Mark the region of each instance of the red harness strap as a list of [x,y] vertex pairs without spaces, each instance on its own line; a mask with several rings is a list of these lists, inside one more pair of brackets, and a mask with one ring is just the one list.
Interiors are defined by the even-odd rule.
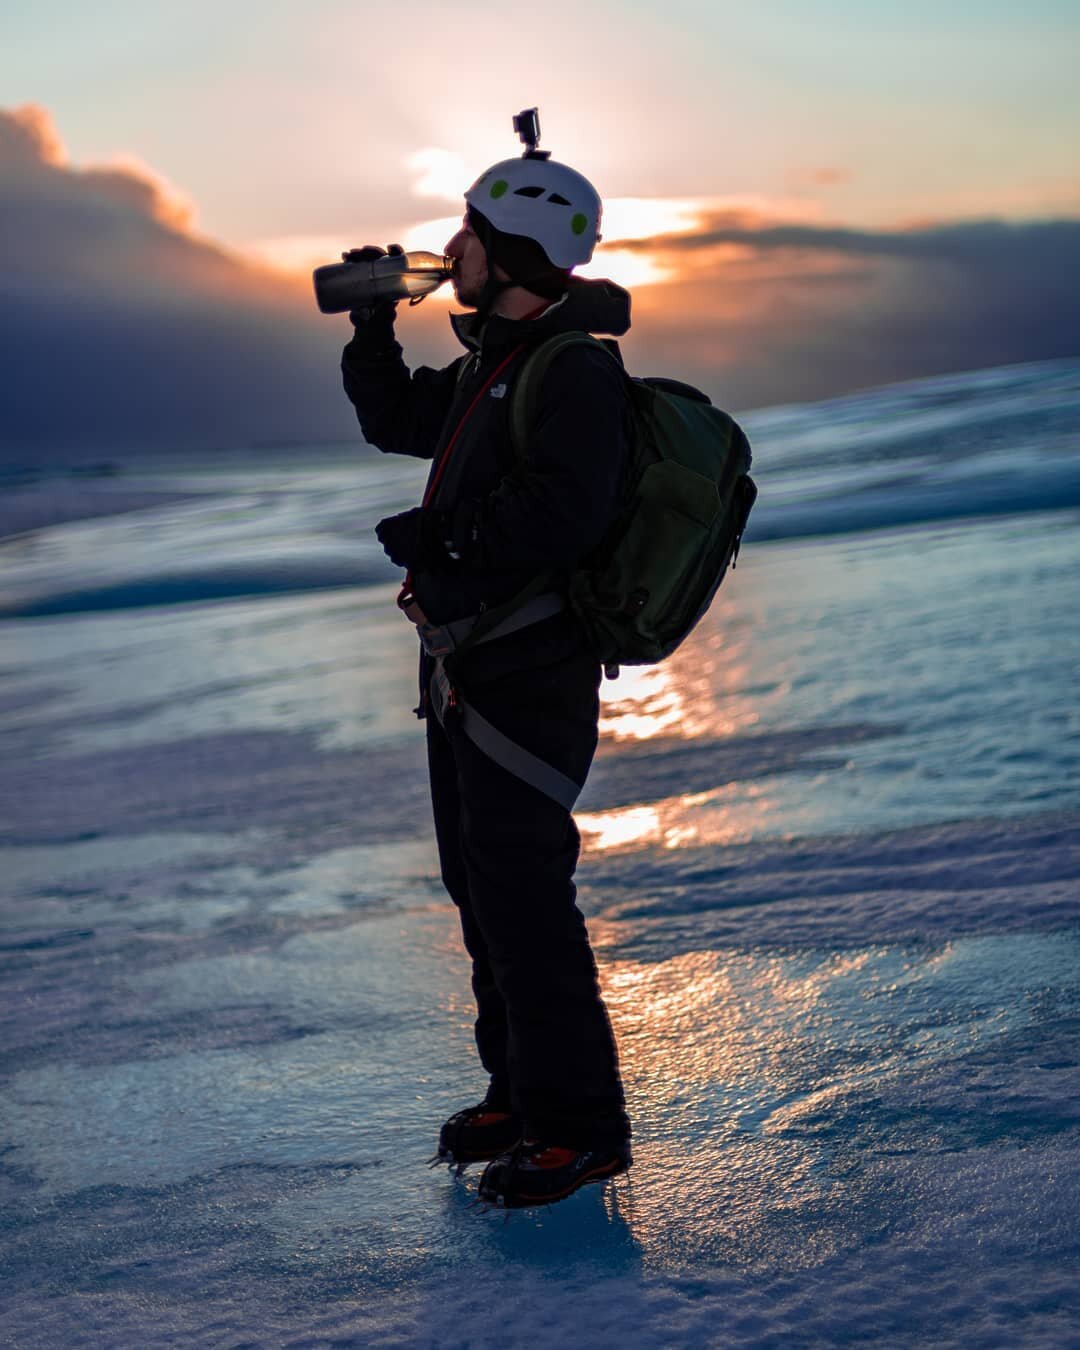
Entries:
[[[455,429],[444,451],[435,474],[429,483],[422,501],[422,506],[426,507],[433,498],[441,482],[452,454],[467,422],[482,398],[494,384],[500,374],[525,347],[524,343],[514,348],[497,366],[474,396]],[[397,599],[398,606],[404,610],[413,602],[411,571],[406,574],[404,583]]]
[[441,459],[437,470],[424,495],[422,506],[427,506],[434,496],[441,481],[454,449],[467,422],[483,396],[488,392],[504,369],[524,348],[524,344],[519,344],[499,364],[477,392],[459,422],[449,441]]

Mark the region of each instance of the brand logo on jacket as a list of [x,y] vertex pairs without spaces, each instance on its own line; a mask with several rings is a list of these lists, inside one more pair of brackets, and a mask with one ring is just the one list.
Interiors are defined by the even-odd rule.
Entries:
[[491,398],[502,399],[507,394],[507,385],[504,383],[500,383],[491,387],[490,394]]

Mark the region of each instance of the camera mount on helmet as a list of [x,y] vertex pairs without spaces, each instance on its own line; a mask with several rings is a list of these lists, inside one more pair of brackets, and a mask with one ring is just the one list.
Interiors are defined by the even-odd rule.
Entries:
[[537,149],[540,131],[537,108],[526,109],[513,118],[513,127],[526,147],[523,156],[500,161],[485,170],[465,193],[466,207],[484,218],[498,235],[520,237],[537,245],[548,268],[565,272],[590,261],[598,239],[602,204],[594,187],[577,171],[548,157],[547,153]]
[[536,149],[540,138],[540,128],[538,108],[534,107],[523,111],[513,117],[513,128],[526,148],[522,158],[546,160],[550,158],[550,152]]

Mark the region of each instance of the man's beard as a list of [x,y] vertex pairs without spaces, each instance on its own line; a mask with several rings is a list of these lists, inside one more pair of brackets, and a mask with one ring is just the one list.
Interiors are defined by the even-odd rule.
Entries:
[[456,296],[459,303],[469,308],[478,308],[483,301],[487,282],[486,274],[470,285],[464,285],[459,281],[456,288]]

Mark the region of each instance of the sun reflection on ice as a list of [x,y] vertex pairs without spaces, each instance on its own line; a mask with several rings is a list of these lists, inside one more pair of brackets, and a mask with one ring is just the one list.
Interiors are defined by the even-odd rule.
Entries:
[[604,850],[634,844],[640,845],[659,842],[662,836],[659,812],[656,806],[644,806],[603,813],[578,813],[575,818],[584,840],[586,850]]
[[[806,1237],[822,1245],[820,1251],[803,1253],[811,1263],[828,1255],[837,1232],[821,1232],[819,1211],[832,1186],[824,1164],[831,1143],[828,1119],[818,1124],[820,1113],[844,1106],[868,1078],[889,1069],[890,1049],[865,1024],[866,992],[891,975],[892,953],[881,949],[839,954],[703,950],[679,953],[661,961],[601,961],[603,992],[615,1028],[642,1167],[634,1183],[634,1238],[655,1251],[672,1239],[671,1192],[677,1184],[682,1218],[677,1238],[691,1247],[739,1260],[758,1252],[778,1227],[786,1242],[790,1224],[806,1214]],[[625,920],[590,923],[597,949],[625,940]],[[668,1140],[677,1142],[680,1165],[656,1169],[652,1158],[669,1156]],[[842,1231],[843,1194],[835,1193],[838,1231]]]
[[760,715],[751,698],[742,691],[754,683],[746,639],[730,641],[713,631],[679,649],[661,665],[622,667],[616,680],[602,682],[600,736],[613,741],[647,740],[662,736],[676,736],[683,739],[729,736],[756,725]]
[[[622,667],[616,680],[601,684],[600,740],[610,743],[728,739],[753,728],[761,718],[753,697],[744,691],[755,687],[746,637],[722,635],[717,626],[706,627],[661,665]],[[692,843],[722,845],[747,841],[771,812],[774,804],[761,783],[726,782],[707,791],[671,796],[655,802],[635,802],[617,810],[576,814],[586,851],[649,846],[673,849]]]
[[657,846],[673,850],[690,844],[722,846],[748,842],[760,832],[760,828],[774,813],[775,801],[764,784],[732,782],[704,792],[674,796],[645,805],[636,805],[605,812],[581,812],[574,815],[587,853],[623,848]]
[[670,731],[680,733],[686,719],[686,706],[667,666],[626,667],[620,671],[617,682],[604,684],[601,691],[600,734],[616,740],[646,740]]
[[[604,997],[617,1032],[625,1075],[634,1086],[637,1113],[674,1129],[672,1113],[691,1108],[697,1118],[713,1114],[723,1135],[779,1133],[799,1115],[792,1089],[799,1080],[799,1102],[838,1086],[838,1081],[817,1077],[812,1084],[801,1082],[807,1041],[825,1044],[861,1029],[867,989],[875,987],[893,956],[884,949],[832,954],[801,954],[703,950],[682,953],[660,962],[619,961],[602,963]],[[597,948],[619,941],[618,925],[594,921],[591,927]],[[865,1067],[857,1055],[855,1067],[842,1075],[844,1084],[860,1077]]]

